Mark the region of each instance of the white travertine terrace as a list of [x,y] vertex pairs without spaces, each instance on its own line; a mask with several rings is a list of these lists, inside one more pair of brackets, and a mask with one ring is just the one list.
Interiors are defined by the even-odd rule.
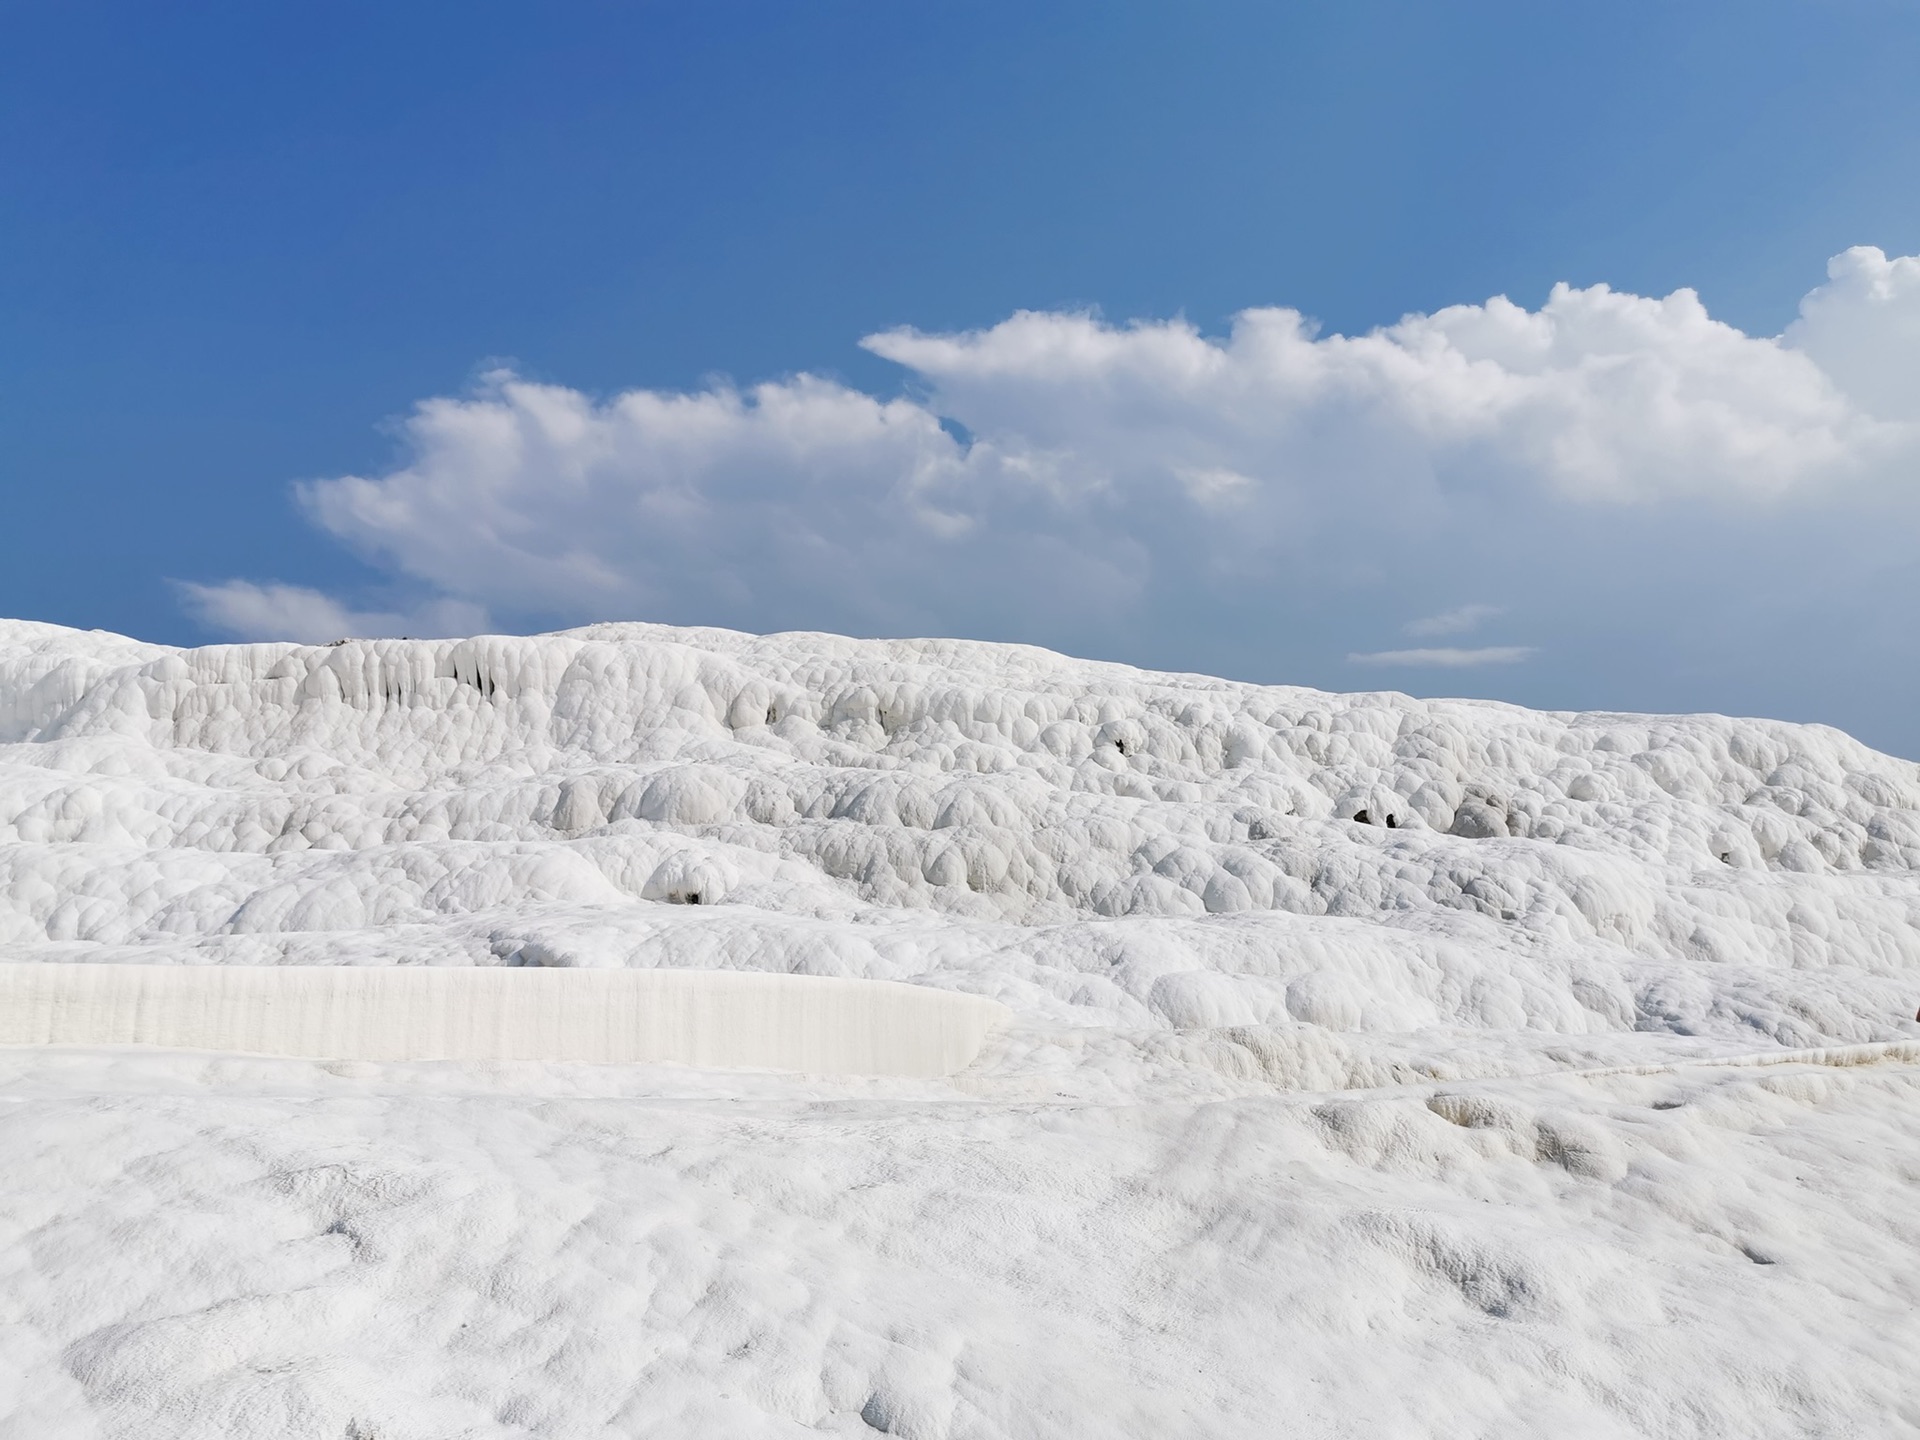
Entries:
[[830,1075],[945,1076],[965,1067],[1007,1011],[990,1000],[895,983],[750,972],[316,966],[0,965],[0,1044],[83,1046],[137,1045],[356,1061],[524,1060],[762,1068]]
[[[0,1437],[469,1437],[897,1435],[930,1440],[1188,1435],[1401,1436],[1792,1437],[1913,1432],[1920,1262],[1911,1198],[1920,1138],[1920,768],[1822,727],[1726,717],[1575,714],[1156,674],[1013,646],[603,626],[553,636],[173,649],[40,625],[0,622],[0,1011],[1,1039],[194,1038],[205,1050],[0,1044]],[[693,1015],[723,989],[755,1014],[829,992],[903,1016],[862,1029],[843,1005],[780,1035]],[[673,1013],[687,1021],[643,1055],[590,1049]],[[252,1034],[184,1030],[222,993]],[[127,989],[132,1004],[79,1005],[55,1030],[48,998]],[[806,1032],[792,1067],[767,1049]]]

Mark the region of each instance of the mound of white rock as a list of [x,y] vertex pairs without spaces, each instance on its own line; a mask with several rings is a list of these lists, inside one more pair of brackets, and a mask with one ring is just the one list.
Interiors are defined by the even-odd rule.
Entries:
[[[550,637],[172,649],[17,622],[0,626],[0,995],[14,1011],[0,1054],[0,1438],[552,1440],[635,1434],[1001,1440],[1179,1436],[1790,1437],[1911,1433],[1920,1290],[1911,1194],[1920,1129],[1920,771],[1827,729],[1715,717],[1542,714],[1496,704],[1318,693],[1087,664],[1020,647],[603,626]],[[701,1067],[766,1061],[723,1016],[636,1046],[645,995],[847,991],[930,1016],[1011,1017],[961,1073],[916,1041],[899,1061],[775,1057],[807,1074]],[[564,1031],[594,1042],[562,1051],[497,1043]],[[241,1030],[202,1027],[231,1000]]]
[[0,636],[0,959],[67,961],[693,967],[905,980],[999,998],[1022,1016],[995,1073],[1098,1071],[1106,1083],[1219,1088],[1491,1063],[1483,1038],[1502,1034],[1501,1053],[1597,1064],[1651,1053],[1884,1041],[1913,1034],[1920,987],[1920,770],[1823,727],[1724,718],[1539,713],[1499,704],[1265,687],[1086,663],[1025,647],[604,625],[547,637],[171,648],[15,621]]

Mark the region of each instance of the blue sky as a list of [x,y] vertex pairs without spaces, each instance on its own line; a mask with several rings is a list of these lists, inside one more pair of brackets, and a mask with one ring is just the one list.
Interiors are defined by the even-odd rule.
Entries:
[[[1898,3],[1619,5],[71,5],[7,5],[0,57],[0,612],[182,643],[323,626],[529,628],[602,617],[1018,638],[1145,664],[1338,687],[1485,694],[1541,705],[1746,711],[1829,721],[1903,754],[1920,754],[1912,424],[1920,364],[1909,257],[1920,245],[1920,7]],[[1268,363],[1278,306],[1347,337],[1454,306],[1484,307],[1351,353],[1300,340],[1300,371]],[[1827,279],[1830,257],[1875,246],[1888,264]],[[1811,291],[1825,319],[1775,345]],[[1712,321],[1651,305],[1686,286]],[[1648,375],[1668,377],[1691,410],[1676,419]],[[1550,374],[1512,357],[1549,334]]]

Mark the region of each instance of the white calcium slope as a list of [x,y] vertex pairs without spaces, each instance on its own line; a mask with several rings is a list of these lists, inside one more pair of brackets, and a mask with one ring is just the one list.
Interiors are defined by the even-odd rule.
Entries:
[[1502,705],[1268,688],[1089,664],[1019,647],[603,626],[552,637],[169,649],[20,622],[0,626],[0,961],[196,967],[430,966],[467,994],[475,967],[741,972],[891,981],[1007,1005],[1013,1018],[952,1081],[806,1078],[540,1063],[340,1064],[24,1049],[1,1052],[0,1436],[1163,1435],[1844,1435],[1920,1429],[1903,1371],[1920,1331],[1920,1245],[1906,1193],[1919,1167],[1920,771],[1824,728],[1708,717],[1540,714]]

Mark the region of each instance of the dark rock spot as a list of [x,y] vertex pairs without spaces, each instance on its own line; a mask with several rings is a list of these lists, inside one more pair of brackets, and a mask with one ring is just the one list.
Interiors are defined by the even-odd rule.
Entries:
[[886,1399],[876,1392],[870,1395],[861,1410],[861,1420],[873,1430],[883,1434],[893,1434],[893,1415],[891,1406]]

